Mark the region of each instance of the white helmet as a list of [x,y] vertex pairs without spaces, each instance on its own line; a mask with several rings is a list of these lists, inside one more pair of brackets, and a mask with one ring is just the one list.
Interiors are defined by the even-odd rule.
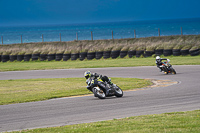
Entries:
[[159,56],[156,56],[156,60],[161,59]]

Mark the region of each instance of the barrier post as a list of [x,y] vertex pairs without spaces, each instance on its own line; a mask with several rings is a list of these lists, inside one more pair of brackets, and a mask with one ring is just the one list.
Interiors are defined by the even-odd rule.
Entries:
[[112,33],[112,39],[114,39],[113,34],[113,30]]
[[1,36],[2,46],[3,44],[3,36]]
[[160,29],[158,27],[158,35],[160,38]]
[[76,31],[76,39],[78,42],[78,33]]
[[93,42],[93,34],[91,30],[91,39]]
[[61,32],[60,34],[60,43],[61,41]]
[[22,38],[22,34],[21,37],[21,45],[23,43]]
[[42,42],[44,42],[43,33],[42,35]]
[[136,30],[134,28],[134,38],[136,38]]
[[181,35],[183,35],[182,28],[181,26]]

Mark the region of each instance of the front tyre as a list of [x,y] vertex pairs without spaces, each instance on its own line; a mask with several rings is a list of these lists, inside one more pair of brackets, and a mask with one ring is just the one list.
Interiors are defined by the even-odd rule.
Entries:
[[171,67],[171,72],[172,74],[176,74],[176,71],[172,68]]
[[122,97],[123,96],[123,92],[120,87],[116,86],[114,88],[116,98],[117,97]]
[[92,88],[92,91],[94,95],[94,97],[98,97],[96,93],[96,89],[94,88]]
[[105,99],[106,97],[106,96],[103,90],[102,90],[98,87],[94,87],[93,90],[94,96],[99,98],[100,99]]

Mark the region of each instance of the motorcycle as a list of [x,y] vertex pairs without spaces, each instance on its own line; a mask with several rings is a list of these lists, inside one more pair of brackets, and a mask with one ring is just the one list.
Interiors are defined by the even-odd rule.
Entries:
[[118,97],[122,97],[123,96],[123,92],[120,87],[119,87],[115,84],[113,84],[111,85],[106,82],[103,82],[100,78],[96,79],[91,79],[91,78],[86,81],[86,82],[88,86],[87,85],[87,89],[91,91],[92,93],[93,91],[94,97],[98,97],[100,99],[105,99],[107,97],[114,96]]
[[165,74],[171,73],[172,74],[176,74],[176,71],[175,70],[169,62],[171,61],[168,59],[166,60],[168,61],[163,62],[161,66],[159,67],[163,70],[161,71],[164,71]]

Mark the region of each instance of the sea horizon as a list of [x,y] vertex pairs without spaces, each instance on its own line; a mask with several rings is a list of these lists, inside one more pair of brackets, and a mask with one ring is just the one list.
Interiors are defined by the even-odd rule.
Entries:
[[80,25],[95,24],[103,24],[116,23],[131,22],[149,22],[153,21],[151,22],[156,21],[178,21],[176,20],[181,21],[188,21],[199,20],[200,22],[200,17],[193,17],[191,18],[176,18],[160,19],[151,19],[135,20],[129,20],[113,21],[103,21],[99,22],[101,21],[93,22],[85,22],[81,23],[77,22],[71,23],[58,23],[50,24],[52,23],[42,24],[20,24],[14,25],[16,24],[12,25],[14,24],[10,25],[0,25],[0,28],[7,27],[27,27],[42,26],[67,26]]
[[44,25],[37,25],[15,26],[6,26],[0,27],[1,44],[29,43],[30,42],[43,42],[41,41],[48,42],[63,41],[84,40],[90,40],[92,39],[97,40],[108,39],[112,39],[112,32],[113,34],[113,39],[132,38],[136,37],[137,38],[144,37],[159,36],[158,30],[160,32],[160,36],[179,35],[181,34],[181,27],[183,35],[195,35],[200,34],[200,18],[182,18],[180,19],[170,19],[148,20],[129,21],[107,22],[85,23],[62,24]]

